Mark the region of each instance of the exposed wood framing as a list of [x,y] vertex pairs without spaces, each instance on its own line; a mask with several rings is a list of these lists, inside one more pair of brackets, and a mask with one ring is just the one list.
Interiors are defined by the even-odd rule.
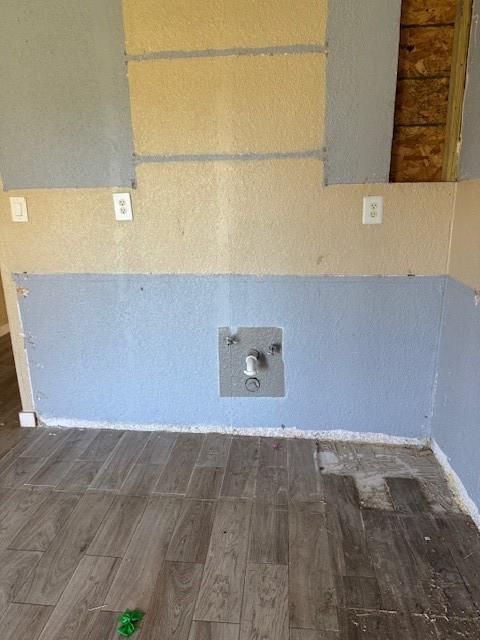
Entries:
[[[395,120],[395,126],[408,125],[412,126],[421,125],[435,125],[444,124],[447,119],[449,88],[449,78],[437,78],[421,79],[400,79],[397,84],[397,92]],[[435,99],[431,100],[433,95]]]
[[448,24],[455,22],[456,12],[456,8],[454,3],[450,0],[408,0],[408,2],[403,1],[402,6],[401,25],[421,25]]
[[460,137],[467,62],[472,8],[472,0],[458,0],[454,39],[453,45],[452,66],[450,81],[448,115],[447,113],[446,134],[442,177],[443,181],[455,181],[458,176],[459,144]]
[[445,125],[437,126],[408,126],[396,128],[392,156],[391,172],[397,182],[435,182],[441,180],[442,172],[442,162],[444,151]]
[[416,78],[449,77],[452,61],[452,53],[454,37],[454,29],[453,25],[437,26],[407,27],[401,28],[400,43],[400,51],[398,73],[398,78]]
[[391,180],[395,182],[450,181],[457,179],[458,145],[460,134],[472,0],[402,0],[402,8],[394,134],[392,146]]

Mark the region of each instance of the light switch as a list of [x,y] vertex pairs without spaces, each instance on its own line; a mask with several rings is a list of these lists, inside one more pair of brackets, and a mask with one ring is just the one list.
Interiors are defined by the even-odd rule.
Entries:
[[10,197],[10,204],[12,221],[17,222],[28,222],[28,211],[27,207],[26,198],[22,197]]

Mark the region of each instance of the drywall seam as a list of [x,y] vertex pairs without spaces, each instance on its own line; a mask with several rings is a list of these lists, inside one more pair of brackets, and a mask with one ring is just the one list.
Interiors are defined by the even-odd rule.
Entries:
[[134,155],[134,164],[185,162],[211,162],[250,161],[315,158],[324,160],[325,154],[325,149],[317,149],[282,152],[249,153],[229,154],[214,153],[210,154],[189,154],[167,155]]
[[0,326],[0,337],[2,337],[8,334],[10,330],[9,329],[9,325],[7,324],[5,324]]
[[44,419],[39,417],[39,428],[65,428],[100,429],[143,431],[166,431],[196,433],[215,433],[237,435],[307,439],[327,441],[346,441],[407,446],[417,448],[425,447],[429,443],[429,439],[408,437],[393,436],[387,434],[371,432],[360,432],[345,430],[327,430],[313,431],[291,427],[267,428],[235,427],[224,425],[190,424],[186,425],[155,423],[140,424],[126,423],[114,423],[98,421],[90,421],[61,418]]
[[468,493],[459,476],[451,465],[448,457],[435,440],[433,438],[430,443],[431,448],[438,462],[442,467],[444,471],[451,489],[460,505],[471,517],[480,530],[480,513],[479,509]]
[[450,272],[450,263],[452,247],[454,225],[456,213],[456,205],[458,189],[458,183],[455,183],[454,187],[452,207],[452,213],[449,227],[448,246],[446,261],[446,274],[444,281],[444,285],[442,297],[441,310],[439,321],[438,339],[433,381],[432,386],[432,398],[430,414],[430,431],[433,437],[433,427],[434,417],[437,399],[439,376],[439,366],[445,315],[446,315],[446,300],[449,274]]
[[433,421],[438,387],[439,367],[441,344],[443,325],[444,318],[446,311],[446,294],[448,283],[448,276],[444,276],[440,313],[439,317],[437,335],[437,341],[434,365],[434,373],[432,382],[431,399],[431,404],[429,414],[429,434],[431,438],[433,435]]
[[446,274],[450,275],[451,260],[452,256],[453,237],[456,215],[457,208],[458,188],[458,182],[456,182],[454,186],[452,208],[452,212],[449,229],[449,235],[446,265]]
[[157,51],[140,54],[131,54],[126,56],[127,61],[145,61],[163,59],[196,58],[211,57],[246,56],[275,55],[301,54],[308,53],[326,53],[327,49],[324,45],[312,44],[297,44],[293,45],[262,47],[246,47],[218,49]]
[[325,178],[327,184],[388,182],[389,176],[396,86],[401,0],[367,0],[363,3],[356,0],[330,0],[329,5],[327,29],[327,97],[325,135],[327,154]]

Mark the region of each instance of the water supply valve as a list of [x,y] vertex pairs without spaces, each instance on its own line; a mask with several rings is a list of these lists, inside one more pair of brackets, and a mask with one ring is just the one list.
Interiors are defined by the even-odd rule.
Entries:
[[260,355],[258,351],[254,350],[250,350],[245,360],[246,362],[246,367],[243,373],[248,377],[252,377],[252,378],[257,376],[258,360]]

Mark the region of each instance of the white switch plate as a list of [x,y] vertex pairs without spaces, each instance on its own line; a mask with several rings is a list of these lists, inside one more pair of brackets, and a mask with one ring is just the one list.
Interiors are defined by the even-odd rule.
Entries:
[[17,222],[28,222],[28,211],[27,207],[26,198],[22,197],[10,197],[10,201],[11,215],[12,221]]
[[381,224],[383,219],[383,215],[384,201],[382,196],[369,196],[363,198],[363,224]]
[[114,193],[113,197],[115,216],[116,221],[133,221],[133,216],[131,198],[130,193]]

